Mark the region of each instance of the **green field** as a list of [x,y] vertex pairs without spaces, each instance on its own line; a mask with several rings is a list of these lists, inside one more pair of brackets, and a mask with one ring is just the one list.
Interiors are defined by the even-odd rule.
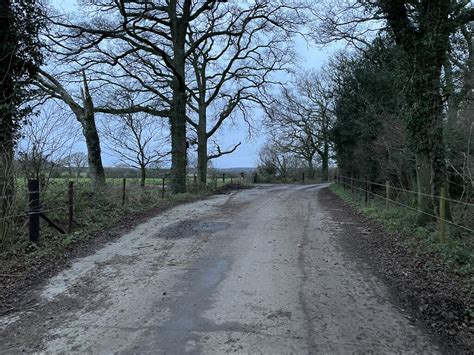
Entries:
[[[122,178],[108,178],[106,186],[99,189],[94,189],[89,179],[84,177],[76,179],[60,178],[51,178],[41,183],[40,196],[41,212],[53,221],[64,230],[68,230],[69,212],[69,198],[68,187],[69,181],[73,181],[73,233],[66,236],[59,236],[57,231],[44,222],[41,223],[41,239],[52,238],[68,242],[75,238],[82,238],[108,226],[117,224],[124,216],[148,211],[161,206],[165,206],[178,201],[209,194],[216,189],[232,182],[239,182],[239,178],[227,178],[223,181],[222,176],[217,179],[210,178],[206,188],[199,187],[195,184],[193,176],[188,176],[188,193],[180,195],[171,194],[169,188],[169,178],[165,178],[163,191],[163,178],[152,178],[146,179],[145,187],[140,187],[140,178],[127,178],[124,190]],[[18,178],[16,186],[16,193],[9,213],[14,224],[13,234],[0,237],[3,245],[21,245],[28,240],[28,200],[27,183],[26,179]]]

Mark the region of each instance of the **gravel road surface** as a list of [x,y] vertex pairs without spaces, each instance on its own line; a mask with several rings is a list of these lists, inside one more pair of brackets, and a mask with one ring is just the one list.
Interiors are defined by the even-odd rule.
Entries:
[[50,280],[32,301],[32,306],[19,313],[0,318],[0,353],[17,353],[21,351],[116,353],[217,354],[230,352],[259,354],[358,353],[435,353],[439,351],[427,333],[411,323],[409,315],[391,301],[392,297],[381,281],[344,253],[340,246],[341,225],[352,221],[334,221],[329,210],[324,210],[318,200],[318,192],[325,185],[279,185],[258,187],[176,207],[150,220],[89,256],[76,260],[69,268]]

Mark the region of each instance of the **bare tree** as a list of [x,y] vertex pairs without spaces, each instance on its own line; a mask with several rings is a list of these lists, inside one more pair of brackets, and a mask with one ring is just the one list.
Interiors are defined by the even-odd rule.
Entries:
[[69,173],[69,177],[72,179],[73,175],[75,169],[75,174],[76,182],[80,177],[84,168],[86,168],[88,163],[88,159],[87,155],[82,152],[76,152],[67,156],[62,160],[62,164],[66,167],[68,168]]
[[330,146],[329,131],[331,127],[332,116],[331,107],[331,96],[328,86],[317,72],[308,72],[300,75],[294,81],[293,87],[283,89],[280,95],[273,99],[273,103],[266,108],[266,112],[268,119],[267,126],[273,141],[278,146],[280,150],[295,154],[305,160],[308,168],[310,177],[314,178],[314,164],[315,156],[319,155],[322,161],[323,179],[327,182],[328,174]]
[[[237,144],[225,151],[215,142],[215,152],[209,152],[208,141],[215,135],[226,120],[237,115],[248,123],[252,106],[258,102],[262,92],[273,84],[272,74],[281,71],[288,70],[289,65],[294,63],[295,56],[291,45],[295,30],[305,21],[277,5],[269,6],[269,2],[257,2],[249,8],[239,7],[210,10],[205,20],[193,25],[188,36],[189,43],[197,48],[191,53],[188,62],[194,73],[194,78],[189,84],[191,100],[189,104],[191,110],[188,121],[197,134],[198,168],[199,179],[202,184],[206,183],[208,160],[234,152],[241,143]],[[217,38],[213,36],[201,40],[203,34],[221,31],[222,35]],[[239,21],[223,22],[222,19],[228,17],[230,12]],[[281,18],[273,16],[272,12],[280,14]],[[286,13],[288,17],[282,17]]]
[[278,180],[283,182],[287,182],[291,175],[296,173],[302,165],[301,162],[301,158],[294,154],[285,150],[281,149],[279,145],[274,140],[270,139],[261,149],[258,156],[258,172],[263,175],[263,177],[271,181],[274,180]]
[[[81,62],[82,66],[89,68],[93,66],[102,72],[105,63],[115,68],[114,73],[122,78],[128,77],[128,84],[124,80],[120,85],[129,86],[133,91],[142,93],[147,96],[146,101],[156,103],[159,108],[153,111],[157,116],[168,117],[170,122],[172,155],[171,183],[174,193],[186,192],[186,130],[188,97],[186,63],[193,53],[206,41],[224,36],[237,38],[242,35],[242,23],[251,21],[264,22],[268,24],[262,31],[277,23],[284,24],[289,31],[294,30],[298,24],[296,20],[302,18],[300,10],[305,6],[305,1],[275,1],[265,0],[237,3],[214,0],[187,0],[183,1],[171,0],[139,1],[102,0],[86,2],[87,8],[93,15],[91,21],[68,20],[55,18],[51,22],[61,27],[61,31],[50,37],[62,50],[66,57],[88,52]],[[226,25],[207,31],[206,26],[208,13],[223,8],[219,22]],[[193,41],[188,43],[188,35],[192,32]],[[116,80],[110,78],[105,80],[114,85]],[[146,105],[146,109],[155,105]]]
[[117,156],[121,163],[133,168],[139,169],[140,173],[140,184],[143,188],[145,185],[147,169],[151,166],[158,168],[170,154],[168,146],[168,141],[166,137],[163,133],[163,125],[152,116],[144,114],[136,114],[130,113],[113,118],[103,125],[103,132],[106,139],[106,146]]
[[25,125],[21,131],[22,137],[18,143],[17,151],[17,155],[21,170],[25,178],[38,179],[41,183],[40,185],[43,190],[47,189],[51,174],[55,168],[59,167],[62,161],[71,154],[71,150],[78,141],[79,135],[72,122],[65,118],[61,109],[56,103],[51,102],[43,107],[36,117],[32,118],[30,123]]
[[322,175],[323,181],[329,181],[329,165],[331,146],[330,132],[334,119],[332,94],[329,79],[322,73],[328,68],[323,68],[320,72],[312,71],[306,72],[299,76],[296,81],[297,89],[305,106],[312,109],[312,113],[308,112],[316,122],[317,126],[317,138],[316,151],[321,160],[322,168]]
[[90,92],[88,82],[84,70],[82,73],[82,77],[81,98],[75,98],[65,87],[61,82],[52,75],[41,68],[36,75],[36,85],[40,87],[46,95],[54,99],[60,100],[66,104],[75,115],[76,119],[81,125],[87,148],[88,158],[88,167],[90,177],[94,186],[99,187],[104,185],[106,181],[101,154],[100,138],[98,132],[96,124],[94,103]]

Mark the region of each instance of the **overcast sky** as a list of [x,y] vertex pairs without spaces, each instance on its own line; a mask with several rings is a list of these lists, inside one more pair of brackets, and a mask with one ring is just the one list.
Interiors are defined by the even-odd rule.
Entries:
[[[246,167],[253,167],[257,165],[259,151],[266,139],[264,130],[257,131],[252,137],[248,138],[248,130],[246,125],[242,123],[226,124],[223,130],[218,134],[218,141],[222,148],[228,148],[240,142],[243,144],[232,154],[213,160],[214,167],[219,168]],[[335,50],[336,46],[325,48],[320,48],[307,43],[301,39],[297,39],[295,44],[301,59],[300,67],[304,69],[319,68],[327,61],[331,53]],[[55,8],[68,12],[74,11],[75,0],[50,0]],[[103,157],[105,165],[109,166],[117,164],[116,159],[104,148],[104,156]],[[255,123],[261,119],[261,113],[255,111]],[[85,151],[85,144],[79,144],[77,148]],[[256,127],[263,127],[260,123]]]

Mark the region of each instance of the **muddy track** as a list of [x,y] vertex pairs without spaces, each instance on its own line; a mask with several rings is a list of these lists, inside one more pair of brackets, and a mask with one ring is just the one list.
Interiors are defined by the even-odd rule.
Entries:
[[458,274],[452,265],[445,265],[439,255],[419,249],[414,249],[412,236],[406,236],[393,233],[387,233],[383,226],[371,219],[358,213],[328,189],[322,189],[319,194],[319,200],[324,209],[331,211],[334,220],[351,222],[340,224],[339,241],[342,250],[348,258],[352,258],[358,266],[375,275],[389,287],[393,302],[410,311],[409,318],[420,327],[424,327],[435,333],[435,337],[446,353],[471,353],[474,348],[474,330],[472,316],[472,276]]
[[266,186],[179,206],[141,224],[115,241],[104,246],[91,255],[76,260],[70,267],[49,280],[36,296],[38,301],[34,307],[0,318],[1,353],[16,353],[20,351],[159,353],[165,354],[242,352],[247,353],[434,353],[442,351],[430,334],[416,323],[410,315],[395,302],[387,287],[374,274],[345,252],[341,240],[341,224],[353,222],[334,219],[333,213],[318,201],[318,194],[323,186],[283,186]]

